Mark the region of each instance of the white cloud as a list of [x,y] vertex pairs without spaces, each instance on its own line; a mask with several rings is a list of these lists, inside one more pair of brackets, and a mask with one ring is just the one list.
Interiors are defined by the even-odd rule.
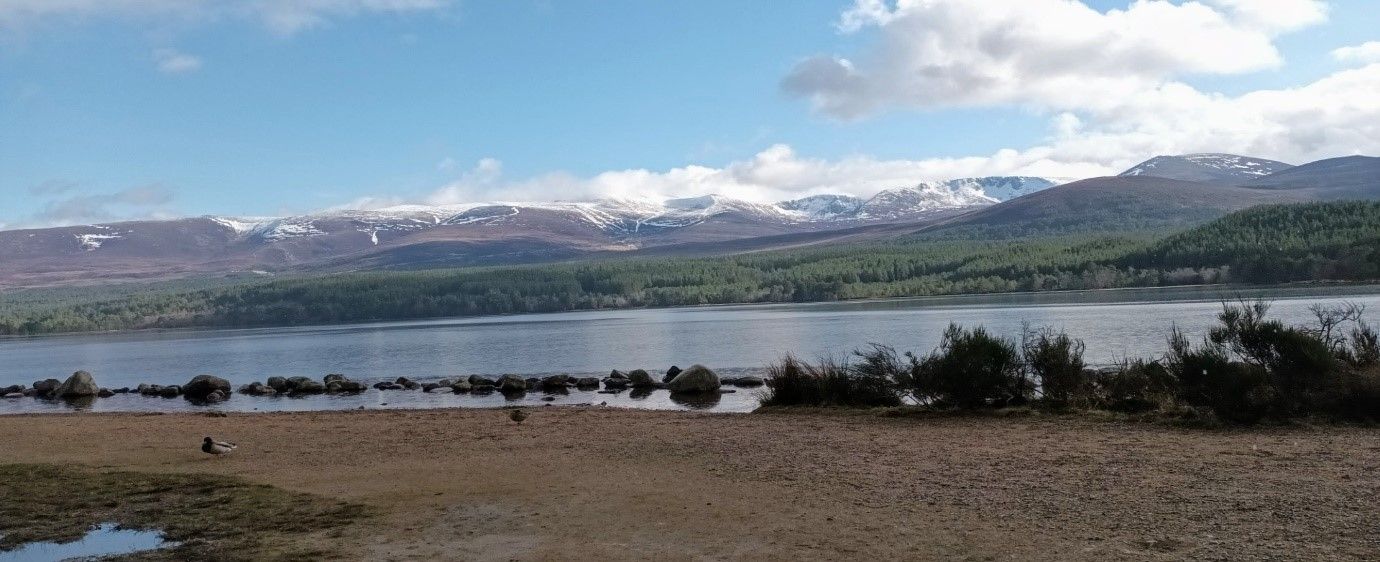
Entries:
[[[782,82],[785,90],[808,98],[818,112],[840,119],[858,119],[889,110],[964,107],[1025,107],[1050,117],[1053,136],[1021,154],[1042,154],[1054,161],[1120,169],[1152,155],[1208,151],[1236,152],[1297,162],[1345,154],[1380,153],[1380,64],[1347,70],[1295,88],[1256,91],[1236,96],[1200,91],[1182,80],[1190,75],[1230,75],[1277,67],[1284,62],[1273,42],[1278,35],[1326,20],[1327,3],[1313,0],[1209,0],[1178,2],[1137,0],[1124,9],[1099,12],[1076,0],[896,0],[858,0],[838,21],[841,32],[877,28],[876,42],[857,57],[818,56],[802,61]],[[1341,50],[1338,58],[1365,60],[1369,52],[1363,46]]]
[[[1235,74],[1276,67],[1283,61],[1272,40],[1277,33],[1293,28],[1265,15],[1273,13],[1256,7],[1257,0],[1215,0],[1216,7],[1198,2],[1173,3],[1162,0],[1138,0],[1125,9],[1099,12],[1076,0],[899,0],[892,6],[877,0],[860,0],[840,17],[839,29],[849,32],[875,25],[881,34],[877,46],[856,59],[821,55],[804,60],[782,81],[786,91],[808,97],[819,111],[845,120],[862,117],[889,107],[933,108],[1001,104],[1023,104],[1060,109],[1076,108],[1088,97],[1124,95],[1184,74]],[[1296,13],[1312,8],[1318,13],[1298,21],[1317,22],[1324,5],[1310,1],[1263,2]]]
[[167,218],[175,215],[171,209],[176,195],[172,190],[157,184],[132,187],[112,192],[92,193],[71,182],[54,181],[41,184],[30,189],[30,194],[47,200],[40,211],[11,226],[28,228],[39,227],[65,226],[116,221]]
[[26,24],[56,20],[64,21],[103,18],[131,18],[143,20],[188,22],[231,18],[255,20],[275,33],[287,35],[326,24],[334,19],[383,13],[398,13],[442,10],[452,4],[453,0],[1,0],[0,5],[0,29],[16,29]]
[[1359,45],[1343,47],[1336,49],[1331,52],[1332,56],[1337,60],[1343,62],[1375,63],[1380,61],[1380,41],[1370,41]]
[[[749,159],[732,162],[722,167],[691,165],[660,171],[637,169],[608,171],[587,178],[564,173],[554,173],[518,180],[504,179],[500,162],[491,158],[483,159],[456,181],[432,193],[425,202],[433,204],[465,203],[500,200],[515,201],[567,200],[580,201],[607,198],[670,198],[717,194],[759,202],[781,201],[825,192],[869,196],[883,189],[913,185],[921,181],[992,175],[1035,175],[1051,177],[1085,177],[1103,175],[1114,171],[1101,166],[1056,160],[1045,148],[1028,151],[1005,150],[984,157],[911,160],[878,160],[864,155],[832,160],[801,157],[790,146],[778,144],[768,147]],[[387,205],[394,201],[370,201],[377,205]]]
[[171,49],[158,49],[153,52],[153,58],[157,68],[161,72],[171,74],[178,74],[192,72],[200,69],[203,64],[202,60],[198,57]]

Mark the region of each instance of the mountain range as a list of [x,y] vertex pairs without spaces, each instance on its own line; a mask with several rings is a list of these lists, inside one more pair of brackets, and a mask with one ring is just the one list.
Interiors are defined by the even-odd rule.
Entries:
[[257,218],[208,217],[21,230],[0,231],[0,287],[233,274],[528,263],[610,255],[737,252],[958,229],[1020,234],[1044,232],[1168,227],[1195,224],[1244,207],[1273,202],[1380,198],[1380,158],[1348,157],[1297,165],[1222,153],[1154,157],[1118,176],[1075,181],[1030,177],[994,177],[959,179],[884,190],[868,198],[826,193],[777,203],[759,203],[718,195],[662,200],[611,199],[587,202],[495,202],[440,206],[412,205],[370,210],[344,210],[289,217]]

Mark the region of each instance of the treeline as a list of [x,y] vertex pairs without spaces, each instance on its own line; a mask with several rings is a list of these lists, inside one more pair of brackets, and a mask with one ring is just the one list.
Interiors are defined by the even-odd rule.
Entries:
[[1380,278],[1380,203],[1338,203],[1266,207],[1245,211],[1174,236],[1147,232],[1088,234],[989,241],[925,234],[885,243],[847,245],[709,258],[627,259],[568,264],[448,270],[354,273],[190,288],[178,285],[123,291],[117,295],[60,293],[47,300],[43,291],[0,295],[0,333],[8,335],[145,328],[277,326],[535,312],[738,303],[831,301],[847,299],[1237,282],[1246,283],[1310,280],[1370,280]]
[[878,345],[855,353],[854,361],[824,360],[813,365],[790,356],[769,367],[768,392],[761,400],[765,406],[893,407],[907,404],[935,410],[965,410],[1032,406],[1055,410],[1100,410],[1248,424],[1262,421],[1317,417],[1338,421],[1380,422],[1380,335],[1362,320],[1362,306],[1313,307],[1317,322],[1309,326],[1289,326],[1267,317],[1267,302],[1225,304],[1218,324],[1200,344],[1175,331],[1167,336],[1170,351],[1163,358],[1128,360],[1119,367],[1097,370],[1085,366],[1082,341],[1051,329],[1028,331],[1020,341],[1006,340],[979,327],[970,329],[950,324],[938,348],[923,356]]

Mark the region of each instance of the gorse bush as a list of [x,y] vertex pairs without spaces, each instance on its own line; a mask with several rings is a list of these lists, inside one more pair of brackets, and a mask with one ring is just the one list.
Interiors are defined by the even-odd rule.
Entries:
[[1023,404],[1030,398],[1033,388],[1025,376],[1021,356],[1014,343],[991,334],[981,327],[967,330],[956,324],[950,324],[945,331],[939,348],[915,364],[911,380],[913,394],[921,403],[969,408]]
[[[824,358],[815,366],[788,355],[780,362],[768,367],[767,391],[761,402],[769,406],[790,406],[794,405],[868,407],[897,406],[902,403],[901,395],[890,373],[884,374],[865,366],[859,367]],[[888,348],[876,347],[875,351],[880,351]]]
[[[1258,302],[1225,303],[1217,325],[1202,344],[1195,346],[1178,330],[1170,336],[1168,362],[1181,398],[1186,404],[1210,410],[1224,420],[1241,423],[1315,415],[1354,420],[1373,420],[1380,416],[1380,400],[1368,399],[1377,381],[1373,359],[1376,347],[1375,331],[1361,321],[1363,307],[1347,304],[1337,307],[1313,307],[1318,326],[1292,327],[1266,318],[1268,303]],[[1350,338],[1340,335],[1342,325],[1354,325]]]
[[1091,383],[1083,361],[1084,343],[1065,334],[1047,328],[1035,331],[1026,330],[1022,343],[1022,353],[1026,368],[1039,386],[1039,394],[1049,405],[1061,407],[1075,404],[1087,406],[1091,397]]
[[967,329],[951,323],[937,349],[922,357],[878,345],[854,353],[854,364],[825,360],[814,366],[790,356],[771,366],[764,405],[893,406],[909,401],[924,407],[970,409],[1019,405],[1035,400],[1037,405],[1053,408],[1092,408],[1131,413],[1160,412],[1212,417],[1233,424],[1316,416],[1341,420],[1380,422],[1380,335],[1361,320],[1364,308],[1357,306],[1314,307],[1316,326],[1289,326],[1267,317],[1268,303],[1225,303],[1217,324],[1198,345],[1175,328],[1168,339],[1169,350],[1161,360],[1132,359],[1112,368],[1090,370],[1083,361],[1084,343],[1053,329],[1026,330],[1019,345],[979,328]]
[[1137,413],[1166,409],[1173,403],[1176,395],[1176,388],[1173,376],[1161,362],[1137,359],[1124,361],[1119,367],[1097,372],[1089,380],[1092,406],[1113,411]]

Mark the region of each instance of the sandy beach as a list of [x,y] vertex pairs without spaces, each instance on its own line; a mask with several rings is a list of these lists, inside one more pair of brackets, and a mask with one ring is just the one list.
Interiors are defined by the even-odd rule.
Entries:
[[[373,515],[331,530],[293,535],[291,540],[341,559],[405,560],[710,559],[1238,560],[1243,559],[1356,560],[1380,558],[1380,432],[1366,428],[1314,427],[1212,430],[1086,418],[1031,415],[921,418],[830,412],[719,414],[555,407],[528,409],[532,416],[519,426],[502,410],[370,411],[208,415],[77,414],[0,416],[0,464],[49,464],[101,471],[227,475],[289,491],[366,505]],[[203,435],[236,442],[241,447],[228,457],[212,458],[197,449]]]

